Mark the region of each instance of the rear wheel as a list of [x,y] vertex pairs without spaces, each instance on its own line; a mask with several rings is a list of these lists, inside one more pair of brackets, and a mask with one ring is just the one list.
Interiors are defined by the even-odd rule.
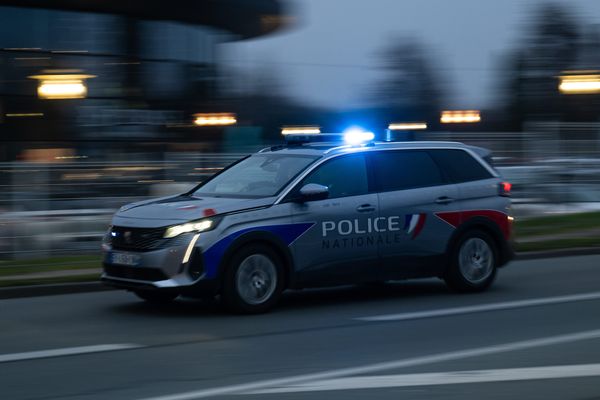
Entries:
[[460,292],[476,292],[485,290],[491,285],[495,278],[497,270],[498,256],[496,245],[492,237],[484,231],[474,230],[467,233],[461,237],[451,255],[450,264],[444,277],[447,284],[451,288]]
[[277,254],[269,247],[262,245],[249,245],[236,252],[226,273],[222,295],[225,305],[231,310],[235,312],[250,314],[266,312],[276,304],[283,290],[283,274],[282,264]]
[[170,303],[178,297],[177,293],[166,292],[154,291],[145,291],[139,290],[141,291],[133,291],[137,296],[147,302],[157,304],[161,304]]

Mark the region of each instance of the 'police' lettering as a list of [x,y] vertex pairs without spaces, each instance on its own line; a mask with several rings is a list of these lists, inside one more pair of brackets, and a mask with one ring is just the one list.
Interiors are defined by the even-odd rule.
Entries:
[[366,234],[388,232],[396,232],[402,229],[400,225],[401,218],[398,216],[392,216],[388,217],[381,217],[360,219],[333,221],[326,221],[322,222],[322,236],[326,237],[331,233],[343,236],[355,234]]
[[326,221],[322,223],[322,227],[323,237],[327,236],[327,232],[335,230],[336,224],[332,221]]
[[381,227],[380,229],[379,222],[381,221],[385,222],[385,217],[379,217],[375,219],[374,223],[374,227],[376,232],[385,232],[386,230],[384,226],[383,230]]

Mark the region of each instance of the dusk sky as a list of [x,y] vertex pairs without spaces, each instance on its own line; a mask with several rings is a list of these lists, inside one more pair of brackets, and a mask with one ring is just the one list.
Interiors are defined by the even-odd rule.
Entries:
[[[494,101],[497,91],[498,68],[503,55],[516,46],[531,17],[531,12],[542,0],[296,0],[291,3],[294,7],[299,23],[296,27],[261,39],[225,45],[221,54],[223,62],[241,69],[259,69],[272,64],[287,84],[286,92],[307,102],[337,108],[362,105],[372,87],[382,75],[376,68],[378,52],[395,37],[417,38],[429,49],[448,93],[448,107],[461,108],[483,108]],[[600,0],[562,0],[553,2],[566,4],[582,22],[600,24]]]

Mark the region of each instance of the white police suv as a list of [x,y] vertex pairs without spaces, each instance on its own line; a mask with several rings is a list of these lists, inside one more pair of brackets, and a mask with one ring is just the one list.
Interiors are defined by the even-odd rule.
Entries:
[[481,291],[494,281],[497,270],[511,259],[510,184],[503,181],[486,160],[489,153],[483,149],[450,142],[375,142],[372,135],[345,138],[353,144],[345,144],[323,135],[290,135],[288,144],[265,149],[242,159],[187,193],[125,205],[117,212],[103,242],[104,268],[102,279],[106,284],[131,291],[147,301],[168,301],[180,296],[202,297],[219,295],[232,310],[247,313],[264,312],[276,304],[283,290],[311,287],[439,276],[457,291]]

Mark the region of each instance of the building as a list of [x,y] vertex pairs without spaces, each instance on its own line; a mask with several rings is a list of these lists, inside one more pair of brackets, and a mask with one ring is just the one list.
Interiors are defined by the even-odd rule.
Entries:
[[[103,141],[109,143],[123,141],[130,143],[186,140],[189,136],[193,113],[205,111],[226,111],[218,90],[218,71],[215,65],[215,54],[218,44],[228,41],[247,39],[267,34],[282,28],[288,20],[280,0],[145,0],[96,0],[92,1],[68,0],[0,0],[0,136],[3,143],[0,161],[13,159],[35,143],[49,142],[62,143]],[[75,77],[77,90],[86,91],[70,99],[47,99],[38,97],[38,90],[46,78]]]

